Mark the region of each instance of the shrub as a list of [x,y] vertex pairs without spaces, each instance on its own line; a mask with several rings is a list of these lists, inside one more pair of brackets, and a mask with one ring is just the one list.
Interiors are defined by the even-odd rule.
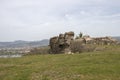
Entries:
[[86,44],[83,43],[79,41],[74,41],[72,42],[70,47],[72,52],[75,53],[87,52],[94,51],[95,47],[94,45]]
[[49,49],[51,49],[47,46],[43,47],[40,47],[31,49],[30,54],[49,54]]

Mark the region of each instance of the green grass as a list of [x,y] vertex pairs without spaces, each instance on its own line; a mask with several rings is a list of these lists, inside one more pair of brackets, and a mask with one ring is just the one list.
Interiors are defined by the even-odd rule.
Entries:
[[20,58],[0,58],[0,80],[120,80],[120,47],[116,46],[118,47],[109,47],[110,50],[100,51],[92,52],[77,54],[69,55],[65,54],[51,55],[30,55],[24,56]]

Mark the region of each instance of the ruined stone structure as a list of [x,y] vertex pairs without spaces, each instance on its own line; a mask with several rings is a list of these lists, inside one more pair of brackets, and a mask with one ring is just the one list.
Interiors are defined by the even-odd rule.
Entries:
[[64,34],[59,34],[59,36],[54,37],[50,38],[50,50],[51,48],[50,52],[53,53],[70,53],[71,52],[70,47],[71,41],[73,41],[74,37],[74,32],[70,31],[72,32],[67,32]]
[[[81,47],[83,49],[82,47],[83,47],[85,48],[85,46],[87,47],[89,46],[86,46],[86,45],[90,44],[95,45],[116,45],[118,41],[114,39],[111,37],[101,37],[93,38],[88,35],[81,36],[76,38],[75,40],[74,37],[74,32],[70,31],[72,32],[67,32],[63,34],[59,34],[59,36],[54,37],[50,38],[50,44],[49,42],[50,46],[50,53],[71,53],[72,49],[71,51],[71,45],[73,49],[75,49],[78,47]],[[82,46],[81,46],[78,45],[84,45]],[[81,49],[79,48],[77,49]],[[72,45],[73,44],[75,45]]]
[[[113,37],[95,37],[93,38],[88,35],[83,36],[82,38],[78,38],[78,40],[83,40],[85,44],[91,44],[104,45],[115,45],[119,42],[117,40],[112,38]],[[76,40],[77,40],[77,39],[76,38]]]
[[94,42],[94,44],[103,45],[115,45],[119,42],[117,40],[112,38],[113,37],[100,37],[96,38],[93,38]]

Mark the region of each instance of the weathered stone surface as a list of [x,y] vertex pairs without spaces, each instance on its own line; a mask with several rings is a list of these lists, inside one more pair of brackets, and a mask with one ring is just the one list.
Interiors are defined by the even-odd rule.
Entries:
[[[86,50],[90,50],[89,51],[94,49],[94,45],[115,45],[119,42],[111,37],[97,37],[93,38],[88,35],[84,35],[81,33],[75,40],[74,37],[74,32],[70,31],[72,32],[67,32],[63,34],[59,34],[59,36],[54,37],[50,38],[50,52],[53,53],[71,53],[71,51],[74,52],[78,51],[79,52],[83,51],[82,49]],[[77,50],[78,49],[80,50]]]
[[117,44],[117,40],[116,40],[111,37],[96,37],[98,38],[93,38],[95,44],[102,45],[116,45]]
[[49,42],[50,46],[50,50],[51,48],[50,53],[54,52],[55,54],[58,50],[57,49],[58,44],[57,46],[58,41],[58,37],[56,36],[57,37],[52,37],[50,40],[50,44]]
[[72,32],[67,32],[64,34],[59,34],[59,36],[57,37],[52,37],[50,40],[50,45],[51,51],[50,49],[51,53],[64,53],[71,52],[70,47],[71,42],[74,38],[74,32],[70,31]]

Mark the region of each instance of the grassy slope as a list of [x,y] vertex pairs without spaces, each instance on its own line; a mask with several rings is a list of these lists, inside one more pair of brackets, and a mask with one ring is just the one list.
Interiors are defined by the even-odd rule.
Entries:
[[108,50],[100,52],[92,52],[79,54],[69,55],[62,54],[54,55],[34,55],[26,56],[19,58],[0,58],[0,80],[120,80],[120,47],[115,47],[114,50],[112,46],[111,49],[112,50]]

